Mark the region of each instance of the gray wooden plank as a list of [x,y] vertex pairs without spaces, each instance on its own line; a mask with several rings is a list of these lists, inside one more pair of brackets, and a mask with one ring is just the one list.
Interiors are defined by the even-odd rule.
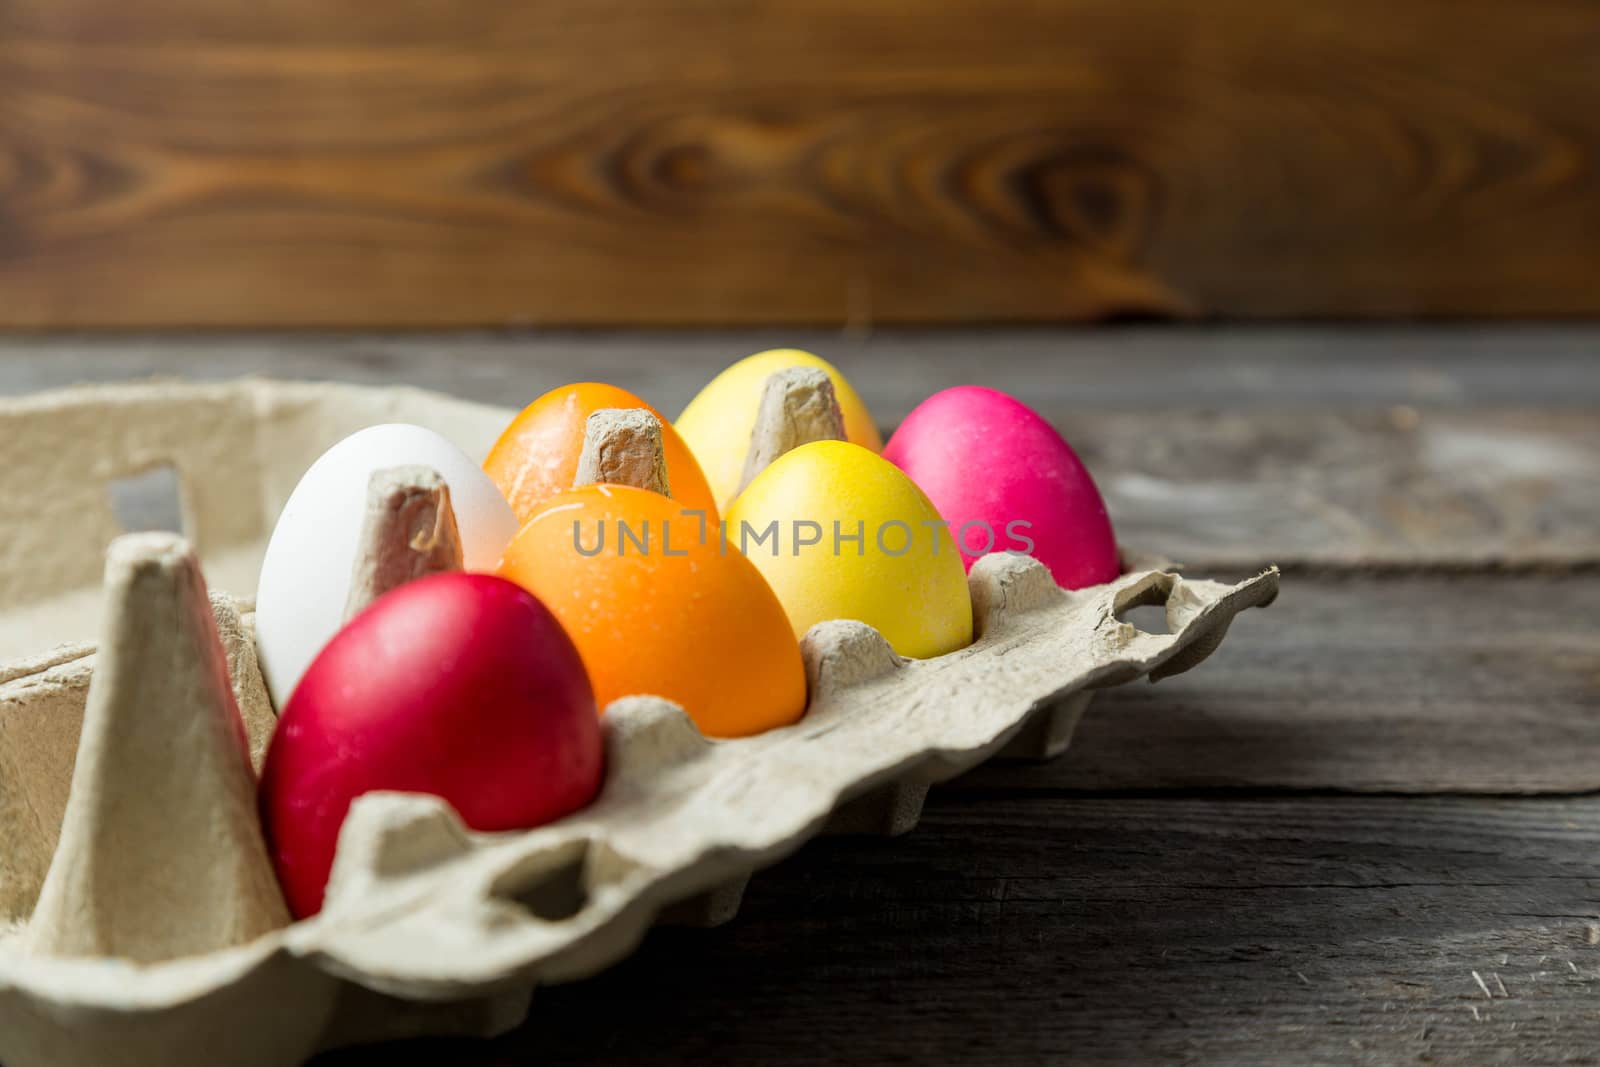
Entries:
[[371,334],[0,335],[0,394],[155,375],[227,378],[250,374],[388,384],[403,382],[488,402],[520,406],[554,385],[581,378],[604,379],[637,391],[666,412],[676,412],[713,374],[741,356],[769,347],[806,347],[836,362],[860,388],[880,421],[891,426],[927,394],[950,385],[980,383],[1016,393],[1047,411],[1387,408],[1395,403],[1434,408],[1501,406],[1581,408],[1600,404],[1600,325],[1162,327],[898,331],[858,334],[813,329],[661,332],[580,332]]
[[1275,563],[1287,568],[1561,566],[1600,561],[1600,411],[1426,411],[1403,407],[1384,412],[1076,413],[1055,418],[1096,477],[1121,542],[1177,559],[1201,570]]
[[1519,793],[1600,791],[1600,575],[1392,575],[1288,578],[1271,608],[1239,617],[1221,648],[1195,671],[1153,684],[1139,682],[1096,693],[1067,753],[1048,764],[988,763],[951,785],[957,789],[1102,790],[1280,789],[1418,793],[1455,792]]
[[[972,797],[934,790],[923,825],[905,839],[823,839],[752,882],[740,917],[716,931],[655,930],[635,956],[594,980],[537,993],[528,1024],[494,1043],[428,1042],[406,1049],[419,1058],[486,1065],[588,1063],[1036,1063],[1049,1061],[1231,1063],[1588,1063],[1600,1048],[1600,870],[1600,798],[1554,800],[1341,798],[1183,800]],[[382,1061],[391,1049],[328,1055],[323,1067]]]
[[[1600,329],[1501,330],[1479,332],[1386,330],[1017,332],[876,336],[834,349],[804,331],[797,341],[841,357],[887,426],[929,392],[955,382],[982,381],[1013,390],[1039,407],[1075,443],[1099,481],[1123,542],[1205,569],[1274,563],[1290,567],[1569,565],[1600,561],[1600,362],[1585,356],[1600,345]],[[588,377],[625,383],[671,412],[728,360],[782,337],[744,334],[551,335],[547,336],[40,338],[0,340],[0,394],[86,380],[116,380],[159,375],[222,379],[252,373],[384,383],[404,382],[513,406],[563,381]],[[1517,406],[1536,402],[1553,408],[1535,413]]]

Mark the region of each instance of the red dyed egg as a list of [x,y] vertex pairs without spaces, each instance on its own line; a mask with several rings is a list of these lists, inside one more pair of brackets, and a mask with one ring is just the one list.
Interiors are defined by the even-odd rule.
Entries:
[[587,804],[599,790],[603,774],[603,745],[594,695],[577,650],[560,625],[539,600],[511,582],[490,575],[447,573],[410,582],[380,598],[337,633],[311,664],[282,714],[261,775],[260,806],[269,848],[291,910],[299,918],[320,911],[341,825],[355,797],[377,790],[424,792],[448,800],[468,827],[485,832],[528,828],[554,820]]

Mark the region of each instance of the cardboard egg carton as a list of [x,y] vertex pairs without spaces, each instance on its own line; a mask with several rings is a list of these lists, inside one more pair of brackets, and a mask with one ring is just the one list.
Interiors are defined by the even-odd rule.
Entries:
[[[248,603],[222,591],[249,591],[272,523],[300,474],[327,446],[371,423],[402,420],[432,427],[481,456],[513,413],[409,390],[250,381],[223,385],[156,384],[71,390],[0,404],[0,485],[12,505],[1,518],[0,654],[100,634],[100,645],[77,644],[0,663],[0,1055],[4,1064],[295,1064],[323,1047],[416,1034],[494,1034],[518,1023],[536,986],[587,977],[628,954],[655,921],[713,923],[733,917],[747,878],[821,832],[903,833],[915,826],[927,788],[1000,753],[1044,758],[1063,750],[1094,689],[1189,670],[1217,648],[1234,614],[1275,597],[1276,570],[1237,584],[1191,580],[1137,560],[1112,584],[1068,593],[1027,557],[990,555],[970,572],[977,637],[972,647],[928,661],[903,660],[867,625],[840,620],[814,626],[802,642],[811,702],[799,724],[741,740],[707,740],[677,706],[649,695],[624,698],[606,708],[607,782],[595,804],[556,823],[523,833],[473,834],[435,797],[380,793],[359,798],[346,821],[322,913],[290,925],[272,889],[249,792],[275,719],[255,658]],[[151,533],[118,540],[114,486],[153,469],[172,470],[187,539]],[[1145,633],[1120,617],[1140,604],[1163,604],[1169,633]]]

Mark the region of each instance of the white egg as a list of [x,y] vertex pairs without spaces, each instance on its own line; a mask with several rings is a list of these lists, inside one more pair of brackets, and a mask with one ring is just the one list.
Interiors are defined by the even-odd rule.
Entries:
[[255,625],[258,652],[265,680],[276,707],[282,710],[313,659],[341,627],[364,516],[369,478],[378,470],[405,465],[424,465],[438,472],[448,485],[461,539],[466,570],[492,571],[518,527],[514,512],[482,469],[447,439],[430,429],[408,424],[385,424],[362,429],[330,448],[302,476],[279,517],[267,546],[258,584]]

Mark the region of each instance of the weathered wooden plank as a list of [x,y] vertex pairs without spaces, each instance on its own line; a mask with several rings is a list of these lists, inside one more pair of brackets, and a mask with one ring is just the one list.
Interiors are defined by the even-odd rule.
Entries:
[[1123,686],[1097,693],[1066,754],[1048,764],[989,763],[951,785],[955,789],[1100,790],[1267,788],[1401,792],[1579,792],[1600,787],[1600,576],[1473,576],[1289,577],[1269,612],[1239,618],[1223,647],[1197,670],[1156,683]]
[[979,383],[1014,393],[1054,416],[1099,411],[1385,410],[1396,404],[1432,410],[1487,407],[1577,409],[1600,408],[1600,327],[1581,325],[1472,326],[1468,327],[1126,327],[1090,330],[1010,329],[845,333],[812,329],[662,332],[574,331],[403,334],[0,335],[0,394],[157,375],[214,379],[254,375],[381,384],[407,383],[485,402],[518,404],[578,377],[610,381],[635,390],[664,411],[677,412],[718,371],[743,355],[773,347],[809,348],[837,363],[861,390],[881,423],[891,427],[931,392],[952,385]]
[[[719,931],[655,930],[635,957],[592,981],[536,993],[531,1019],[519,1032],[488,1045],[438,1042],[408,1046],[410,1055],[464,1063],[855,1063],[1222,1062],[1239,1064],[1432,1062],[1533,1064],[1593,1062],[1600,1034],[1600,904],[1594,855],[1600,850],[1600,798],[1560,800],[1333,798],[1210,801],[956,796],[935,788],[920,829],[905,838],[821,840],[751,883],[740,917]],[[326,1066],[385,1061],[381,1049],[328,1056]]]
[[1068,414],[1054,419],[1096,476],[1121,541],[1205,569],[1276,563],[1284,567],[1585,565],[1600,559],[1600,412],[1426,412],[1404,407],[1372,413],[1270,413]]
[[[1344,338],[1346,343],[1279,361],[1265,351],[1207,366],[1217,347],[1190,334],[1146,334],[1118,360],[1094,359],[1081,369],[1072,350],[1057,360],[1053,333],[1027,342],[1002,334],[993,353],[978,336],[967,346],[907,337],[846,364],[881,420],[891,426],[918,400],[947,383],[978,381],[1012,389],[1053,419],[1083,455],[1100,483],[1123,542],[1206,569],[1276,563],[1285,567],[1588,565],[1600,559],[1600,360],[1583,361],[1584,338],[1600,338],[1600,331],[1556,332],[1529,353],[1511,330],[1458,366],[1446,352],[1416,344],[1388,371],[1383,344],[1362,344],[1356,334],[1311,331],[1304,336]],[[563,381],[590,376],[629,385],[671,412],[729,360],[760,345],[747,334],[722,342],[657,336],[651,339],[490,340],[481,338],[288,340],[194,338],[129,342],[13,340],[0,346],[0,392],[75,381],[172,373],[213,378],[263,370],[280,375],[412,383],[513,405]],[[1520,410],[1562,391],[1561,410]],[[1241,405],[1216,380],[1240,383]],[[1272,409],[1266,401],[1281,392],[1291,401]],[[1204,380],[1198,395],[1209,407],[1182,390]],[[1169,393],[1160,385],[1170,374],[1180,383]]]
[[266,9],[236,0],[63,0],[9,0],[0,26],[0,323],[11,326],[821,322],[1055,320],[1128,315],[1357,316],[1594,314],[1600,307],[1593,242],[1600,214],[1592,157],[1600,147],[1594,17],[1584,0],[1537,0],[1512,7],[1489,0],[1325,0],[1307,5],[1159,0],[929,0],[706,3],[394,3],[376,27],[365,4],[287,0]]

